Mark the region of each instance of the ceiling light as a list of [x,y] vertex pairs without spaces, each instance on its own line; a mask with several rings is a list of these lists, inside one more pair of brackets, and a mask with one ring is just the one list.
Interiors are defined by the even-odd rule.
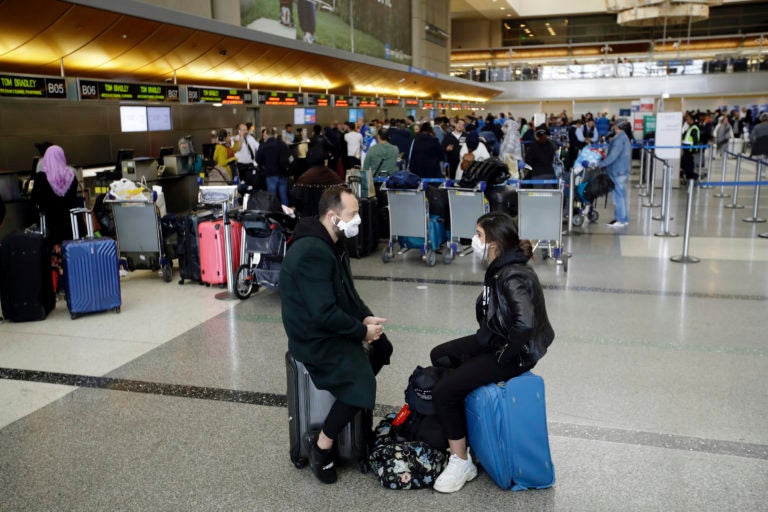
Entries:
[[501,7],[500,10],[505,10],[505,7]]

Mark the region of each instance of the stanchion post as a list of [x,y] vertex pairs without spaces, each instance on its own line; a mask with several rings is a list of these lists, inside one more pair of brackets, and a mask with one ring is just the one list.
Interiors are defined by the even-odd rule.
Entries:
[[661,205],[655,202],[655,193],[656,161],[656,157],[654,153],[651,168],[650,180],[649,185],[649,189],[648,202],[641,205],[644,207],[657,207]]
[[641,143],[640,147],[641,151],[640,152],[640,170],[638,183],[633,187],[637,189],[642,189],[644,186],[644,170],[645,172],[644,166],[645,148]]
[[648,186],[650,174],[650,162],[651,158],[649,149],[643,148],[642,155],[644,156],[643,165],[643,174],[644,180],[642,181],[642,185],[638,194],[639,197],[648,197]]
[[653,218],[655,220],[663,220],[662,231],[654,234],[655,236],[662,237],[677,237],[678,233],[670,232],[669,227],[670,217],[671,181],[671,167],[666,159],[663,164],[664,166],[664,173],[663,196],[662,203],[663,203],[661,215]]
[[567,223],[567,229],[566,234],[570,235],[572,231],[572,223],[574,200],[575,189],[574,184],[575,181],[573,168],[570,170],[569,177],[569,189]]
[[683,239],[683,255],[672,257],[670,261],[681,263],[696,263],[700,262],[700,259],[689,255],[689,245],[690,229],[691,213],[693,190],[695,180],[689,180],[688,185],[687,204],[686,208],[685,223]]
[[710,180],[711,170],[715,147],[714,143],[707,146],[708,155],[707,153],[707,162],[706,171],[703,175],[703,182],[700,186],[707,189],[711,187],[709,184]]
[[724,208],[735,209],[741,209],[745,206],[737,203],[737,198],[739,187],[738,183],[740,179],[740,172],[743,155],[740,152],[736,157],[736,164],[733,193],[732,194],[732,203],[724,205]]
[[664,220],[665,210],[665,204],[666,206],[668,188],[670,187],[669,178],[669,169],[665,161],[663,165],[661,200],[661,208],[658,214],[651,217],[654,220]]
[[[723,148],[722,155],[722,162],[721,179],[721,183],[725,183],[726,176],[727,158],[728,152]],[[725,193],[725,185],[721,184],[720,188],[720,192],[713,195],[713,197],[718,198],[726,198],[730,196]]]
[[753,223],[762,223],[766,222],[766,219],[758,217],[758,210],[760,191],[760,182],[762,162],[761,160],[756,160],[756,171],[754,199],[752,216],[747,218],[742,219],[744,222]]

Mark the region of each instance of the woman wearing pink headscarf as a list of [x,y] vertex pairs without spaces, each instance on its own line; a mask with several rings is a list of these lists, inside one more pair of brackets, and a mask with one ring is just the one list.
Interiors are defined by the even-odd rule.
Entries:
[[69,209],[82,206],[82,202],[78,197],[78,184],[75,174],[75,170],[67,164],[63,149],[59,146],[53,145],[46,150],[43,158],[42,171],[36,173],[32,193],[32,200],[39,210],[46,215],[47,234],[56,259],[60,253],[60,245],[63,240],[72,240],[72,234]]

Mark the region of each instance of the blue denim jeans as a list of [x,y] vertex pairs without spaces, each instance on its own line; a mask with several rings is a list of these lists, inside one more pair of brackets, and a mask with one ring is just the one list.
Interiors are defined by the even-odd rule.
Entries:
[[618,222],[627,223],[629,222],[628,211],[628,203],[627,186],[629,179],[629,175],[624,175],[622,176],[612,176],[611,178],[614,183],[615,187],[612,193],[612,197],[615,207],[615,220]]
[[289,204],[288,199],[288,181],[286,177],[282,176],[266,176],[267,191],[273,194],[280,199],[281,204],[286,206]]

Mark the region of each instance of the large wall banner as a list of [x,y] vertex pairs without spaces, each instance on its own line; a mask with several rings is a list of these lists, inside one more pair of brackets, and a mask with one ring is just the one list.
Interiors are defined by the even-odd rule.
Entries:
[[251,29],[306,42],[389,60],[411,65],[411,0],[240,0],[242,25]]

